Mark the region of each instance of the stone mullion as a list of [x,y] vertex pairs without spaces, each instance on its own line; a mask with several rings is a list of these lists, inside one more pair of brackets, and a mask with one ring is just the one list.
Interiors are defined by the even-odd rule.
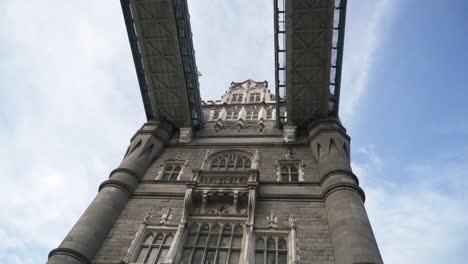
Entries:
[[[181,243],[184,239],[184,234],[189,232],[185,232],[187,228],[188,215],[192,206],[193,186],[189,185],[186,191],[184,201],[184,207],[180,223],[171,243],[169,250],[163,263],[171,264],[176,262],[176,260],[182,258],[183,248],[183,244]],[[192,258],[195,251],[196,243],[201,232],[198,232],[195,242],[192,249],[191,258]],[[201,225],[198,227],[201,228]]]
[[147,169],[151,163],[162,151],[165,144],[171,136],[173,130],[172,126],[166,123],[156,123],[148,122],[142,127],[132,139],[131,144],[127,153],[119,167],[112,172],[109,179],[101,184],[98,194],[65,238],[58,248],[51,251],[49,255],[48,264],[76,264],[91,263],[97,252],[104,241],[113,225],[126,205]]

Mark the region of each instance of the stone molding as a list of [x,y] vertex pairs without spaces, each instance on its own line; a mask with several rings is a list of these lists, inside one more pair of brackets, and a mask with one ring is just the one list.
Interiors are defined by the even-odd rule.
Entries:
[[112,170],[110,174],[109,173],[109,178],[111,178],[115,173],[119,173],[120,172],[125,173],[132,176],[133,177],[138,181],[140,180],[139,178],[133,170],[126,168],[117,168],[113,170]]
[[75,259],[81,263],[86,264],[91,264],[91,261],[85,256],[79,252],[75,250],[68,248],[63,248],[59,247],[49,251],[51,252],[47,255],[49,259],[55,255],[64,255],[69,256]]
[[358,186],[353,184],[347,183],[338,183],[327,187],[322,191],[323,199],[325,200],[334,192],[344,190],[348,190],[357,193],[360,197],[363,203],[365,202],[365,194],[363,190]]
[[132,197],[133,193],[134,193],[133,188],[121,181],[115,180],[109,179],[111,180],[106,180],[99,185],[98,191],[101,191],[103,188],[111,186],[111,187],[115,187],[121,190],[130,198]]

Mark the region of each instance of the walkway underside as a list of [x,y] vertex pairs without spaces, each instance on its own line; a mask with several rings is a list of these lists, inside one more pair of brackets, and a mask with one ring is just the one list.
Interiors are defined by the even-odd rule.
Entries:
[[346,13],[346,0],[286,0],[285,16],[286,24],[286,100],[288,115],[288,123],[297,126],[303,126],[312,120],[330,115],[337,116],[340,92],[341,70],[343,51],[344,25]]
[[309,120],[319,117],[327,116],[329,112],[329,96],[331,57],[333,30],[334,6],[334,0],[302,0],[298,1],[286,1],[286,60],[287,78],[286,78],[288,122],[299,126]]
[[200,100],[198,84],[198,73],[195,62],[189,18],[186,0],[121,0],[121,2],[130,42],[146,113],[148,119],[158,120],[163,119],[178,127],[185,127],[198,126],[200,122]]

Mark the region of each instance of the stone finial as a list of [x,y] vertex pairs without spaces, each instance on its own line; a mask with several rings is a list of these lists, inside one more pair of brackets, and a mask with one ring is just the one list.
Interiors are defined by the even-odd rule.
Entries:
[[258,123],[257,128],[260,133],[264,131],[265,126],[262,120],[261,119]]
[[165,225],[172,219],[172,210],[171,208],[167,208],[167,209],[166,213],[161,216],[161,219],[160,224]]
[[270,214],[271,215],[267,216],[267,222],[270,228],[277,228],[277,223],[278,219],[276,215],[275,216],[275,212],[274,210],[270,210]]
[[296,126],[284,126],[283,131],[283,139],[285,143],[295,142],[296,140]]
[[295,229],[296,227],[296,220],[295,213],[290,213],[288,221],[289,221],[289,223],[290,227]]
[[153,215],[154,210],[152,209],[150,209],[145,215],[143,220],[142,223],[144,224],[148,224],[148,223],[151,219]]
[[187,144],[191,142],[193,133],[191,127],[181,127],[180,130],[180,134],[179,143],[183,143]]
[[219,132],[220,129],[224,128],[224,126],[222,120],[218,120],[214,126],[216,132]]

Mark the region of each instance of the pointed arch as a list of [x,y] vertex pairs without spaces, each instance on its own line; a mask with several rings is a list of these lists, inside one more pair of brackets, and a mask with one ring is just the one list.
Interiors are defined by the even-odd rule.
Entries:
[[218,171],[244,171],[252,169],[254,163],[252,154],[248,152],[240,150],[226,150],[219,152],[215,153],[210,156],[207,163],[203,169],[207,170]]

